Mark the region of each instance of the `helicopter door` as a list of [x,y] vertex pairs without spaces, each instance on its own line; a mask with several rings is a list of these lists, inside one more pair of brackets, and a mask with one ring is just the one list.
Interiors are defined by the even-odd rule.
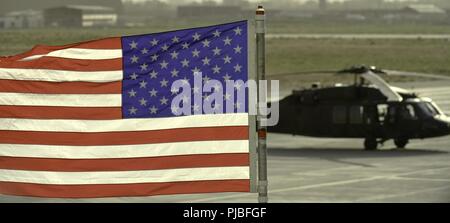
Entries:
[[410,135],[418,128],[420,128],[420,123],[416,112],[413,105],[409,104],[397,104],[395,105],[390,105],[388,109],[388,113],[386,119],[386,125],[388,133],[391,138],[400,137],[411,137]]
[[332,136],[337,137],[361,137],[361,134],[365,135],[366,127],[364,120],[365,114],[364,115],[365,110],[364,106],[360,105],[354,105],[346,106],[338,105],[333,107],[332,119],[333,123],[328,131],[332,131]]
[[359,137],[363,131],[364,132],[365,132],[366,126],[365,127],[364,116],[365,110],[364,106],[360,105],[351,105],[353,106],[349,106],[349,113],[348,115],[349,119],[349,123],[348,127],[347,132],[349,135],[349,137]]
[[403,105],[402,105],[397,108],[398,112],[397,116],[398,118],[397,125],[398,131],[399,129],[398,135],[400,136],[404,136],[413,137],[411,136],[416,130],[416,129],[420,128],[420,123],[417,115],[413,105],[411,104],[405,104]]
[[[382,109],[382,106],[378,105],[366,105],[364,108],[364,128],[361,133],[362,135],[360,136],[369,137],[367,136],[377,137],[381,134],[380,131],[380,126],[382,126],[384,121],[384,116],[383,112],[380,112],[380,109]],[[386,107],[387,109],[387,105],[385,105]]]
[[332,107],[332,124],[329,126],[328,131],[332,131],[330,136],[335,137],[343,137],[347,136],[347,128],[348,124],[347,115],[347,106],[339,105],[337,105]]

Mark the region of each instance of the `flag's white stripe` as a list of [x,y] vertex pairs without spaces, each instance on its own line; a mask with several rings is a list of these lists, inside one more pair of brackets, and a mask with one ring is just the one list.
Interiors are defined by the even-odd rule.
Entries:
[[40,171],[0,170],[0,181],[7,182],[13,182],[60,185],[81,185],[104,184],[120,184],[143,183],[179,182],[184,181],[222,180],[243,179],[249,179],[249,166],[245,167],[218,167],[196,168],[187,168],[156,170],[124,171],[85,172],[62,172]]
[[167,156],[185,155],[208,154],[239,153],[249,153],[249,144],[248,140],[224,140],[222,141],[210,141],[188,142],[167,143],[135,145],[105,146],[64,146],[42,145],[5,144],[0,144],[0,156],[15,157],[42,158],[69,159],[99,159],[122,158],[156,157]]
[[80,107],[120,107],[122,98],[121,94],[43,94],[21,93],[0,93],[0,105],[8,105],[31,106],[57,106]]
[[35,55],[21,59],[25,61],[26,61],[38,59],[44,56],[53,57],[67,58],[72,59],[84,59],[89,60],[110,59],[121,58],[122,56],[122,50],[120,49],[92,49],[72,48],[68,48],[66,49],[58,50],[50,52],[47,54]]
[[109,82],[118,81],[122,80],[123,76],[122,70],[112,71],[72,71],[62,70],[40,69],[31,69],[9,68],[0,68],[0,79],[20,80],[37,81],[60,82],[85,81],[83,82]]
[[[6,118],[0,119],[0,130],[29,131],[67,132],[105,132],[128,131],[135,131],[158,130],[180,128],[205,127],[243,126],[248,126],[248,113],[228,113],[226,114],[214,114],[196,115],[175,117],[143,119],[144,118],[130,119],[104,120],[65,120],[61,119],[57,120],[22,119]],[[105,104],[109,101],[105,99]]]

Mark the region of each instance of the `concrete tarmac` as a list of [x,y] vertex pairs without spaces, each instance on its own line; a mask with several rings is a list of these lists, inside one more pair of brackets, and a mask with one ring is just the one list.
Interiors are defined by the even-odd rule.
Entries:
[[[387,142],[379,151],[363,151],[362,146],[363,140],[347,139],[320,139],[307,137],[276,134],[268,134],[268,146],[269,202],[420,202],[450,202],[450,136],[438,138],[421,140],[412,140],[406,149],[396,149],[392,142]],[[257,202],[257,194],[243,193],[216,193],[214,194],[180,195],[94,199],[49,199],[9,196],[0,196],[0,202],[184,202]],[[432,82],[418,82],[397,84],[401,87],[412,88],[421,95],[431,97],[445,112],[450,113],[450,82],[436,81]]]

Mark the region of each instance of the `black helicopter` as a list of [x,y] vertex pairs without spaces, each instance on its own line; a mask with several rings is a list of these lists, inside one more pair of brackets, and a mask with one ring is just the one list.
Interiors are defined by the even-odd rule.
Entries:
[[[271,132],[318,137],[343,138],[365,138],[364,145],[366,150],[376,150],[378,146],[388,140],[393,139],[395,144],[398,148],[404,148],[408,143],[410,139],[420,139],[443,136],[450,134],[450,118],[446,116],[432,100],[428,98],[420,97],[409,91],[391,86],[378,75],[390,73],[373,67],[359,66],[354,66],[349,69],[342,70],[336,73],[342,74],[346,73],[355,75],[355,84],[347,86],[343,85],[330,87],[321,87],[317,84],[308,89],[302,90],[295,90],[288,96],[279,101],[280,113],[279,122],[276,126],[270,127],[267,131]],[[436,75],[424,75],[432,78],[441,77]],[[402,75],[401,72],[391,71],[395,75]],[[407,73],[411,76],[416,73]],[[418,73],[416,76],[425,76]]]

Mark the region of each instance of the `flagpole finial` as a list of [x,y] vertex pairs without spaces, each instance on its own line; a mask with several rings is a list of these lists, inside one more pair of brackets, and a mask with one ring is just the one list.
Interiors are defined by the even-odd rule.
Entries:
[[258,5],[256,12],[256,15],[264,15],[265,13],[265,11],[262,5]]
[[256,14],[255,18],[256,24],[256,33],[265,33],[265,11],[262,5],[258,5],[257,9],[256,10]]

